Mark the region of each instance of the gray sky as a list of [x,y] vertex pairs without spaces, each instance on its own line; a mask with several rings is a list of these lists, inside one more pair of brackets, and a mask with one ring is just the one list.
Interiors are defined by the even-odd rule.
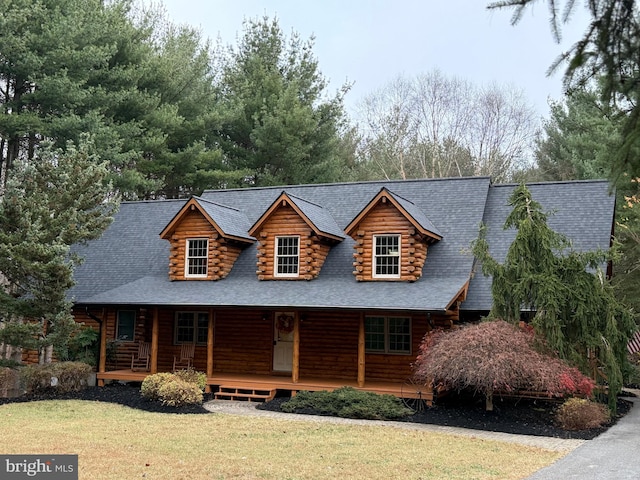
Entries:
[[319,62],[319,69],[330,82],[331,92],[347,81],[355,83],[346,98],[347,111],[352,111],[361,99],[400,75],[410,78],[418,74],[438,69],[446,76],[456,76],[470,81],[478,86],[494,82],[521,89],[540,116],[548,116],[548,99],[560,99],[562,95],[562,70],[547,78],[546,71],[557,56],[579,39],[587,24],[588,16],[581,6],[572,20],[563,30],[563,42],[559,45],[554,42],[549,25],[546,1],[539,1],[514,28],[510,25],[511,11],[486,11],[487,0],[214,0],[160,0],[173,23],[185,23],[200,29],[204,36],[214,40],[220,37],[225,44],[235,44],[245,18],[277,17],[285,35],[296,30],[304,40],[315,35],[314,52]]

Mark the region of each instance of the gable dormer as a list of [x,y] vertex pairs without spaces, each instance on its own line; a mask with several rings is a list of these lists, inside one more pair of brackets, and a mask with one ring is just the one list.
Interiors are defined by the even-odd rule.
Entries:
[[242,249],[256,241],[247,234],[249,222],[245,215],[238,210],[211,202],[197,197],[191,197],[159,235],[170,242],[169,274],[170,280],[218,280],[226,277],[230,272]]
[[344,231],[355,240],[354,251],[353,273],[358,281],[416,281],[421,277],[427,254],[428,245],[443,239],[440,232],[419,208],[410,201],[391,192],[383,187],[378,194],[372,199],[350,223]]
[[260,280],[311,280],[318,276],[331,247],[345,238],[344,232],[340,229],[334,219],[325,209],[318,205],[283,191],[248,232],[259,240],[256,272]]

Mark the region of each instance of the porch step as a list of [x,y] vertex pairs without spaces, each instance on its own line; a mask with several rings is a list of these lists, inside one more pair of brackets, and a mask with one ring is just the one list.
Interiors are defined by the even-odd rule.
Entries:
[[269,389],[245,387],[241,387],[225,385],[219,385],[219,391],[214,393],[214,399],[251,401],[266,402],[270,401],[276,396],[276,389]]

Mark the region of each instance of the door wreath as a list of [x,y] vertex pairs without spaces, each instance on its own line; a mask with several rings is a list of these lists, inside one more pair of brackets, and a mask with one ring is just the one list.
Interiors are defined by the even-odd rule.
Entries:
[[281,314],[283,315],[278,316],[276,325],[279,332],[283,333],[287,333],[287,334],[292,332],[294,328],[294,320],[293,316],[287,315]]

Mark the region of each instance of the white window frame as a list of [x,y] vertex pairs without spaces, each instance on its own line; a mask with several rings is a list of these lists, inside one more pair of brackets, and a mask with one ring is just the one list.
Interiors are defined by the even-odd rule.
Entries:
[[[208,313],[201,311],[178,311],[175,313],[174,326],[174,344],[177,345],[194,343],[198,345],[204,345],[208,342],[204,339],[198,343],[199,323],[199,319],[206,319],[207,323],[207,330],[208,328]],[[192,316],[191,320],[193,329],[192,338],[188,340],[178,340],[178,331],[179,329],[178,322],[180,315]]]
[[[401,277],[401,265],[402,261],[401,256],[401,245],[402,239],[400,234],[382,234],[378,235],[373,235],[372,256],[373,260],[372,271],[372,278],[389,279],[396,279]],[[388,238],[392,237],[397,239],[398,248],[396,252],[392,254],[378,255],[377,253],[378,243],[378,239],[384,238]],[[383,274],[377,273],[378,265],[378,258],[397,258],[397,273],[389,274]]]
[[[367,328],[367,319],[384,319],[384,349],[376,349],[366,348],[366,353],[401,355],[412,355],[412,318],[403,316],[394,316],[372,315],[365,318],[365,342],[366,344]],[[391,349],[391,337],[396,332],[391,332],[390,326],[392,318],[394,320],[407,320],[409,329],[407,336],[408,336],[408,344],[409,348],[406,350]],[[372,332],[376,334],[380,332]]]
[[[207,278],[208,274],[209,238],[190,238],[186,240],[185,247],[185,273],[184,271],[185,278]],[[205,250],[205,256],[190,256],[190,250],[191,242],[200,242],[204,241],[206,245]],[[190,273],[191,260],[200,260],[205,259],[204,268],[205,272],[196,274]]]
[[[294,235],[284,235],[282,236],[276,236],[274,244],[274,277],[281,278],[298,278],[300,270],[300,236]],[[280,241],[285,239],[295,239],[297,251],[296,255],[280,255],[279,253]],[[297,260],[295,273],[287,272],[279,272],[279,258],[292,258],[295,256]]]

